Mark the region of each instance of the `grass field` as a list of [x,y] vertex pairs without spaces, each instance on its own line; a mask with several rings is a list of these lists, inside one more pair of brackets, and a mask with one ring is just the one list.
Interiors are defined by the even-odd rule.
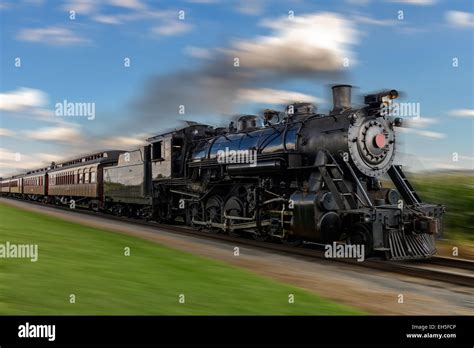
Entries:
[[411,177],[414,186],[419,192],[423,200],[430,203],[443,204],[446,208],[446,213],[444,222],[446,238],[454,239],[467,240],[474,243],[474,177],[472,172],[452,172],[450,173],[426,174],[422,175],[418,174]]
[[[302,290],[257,276],[249,272],[218,262],[171,249],[158,244],[132,237],[92,228],[39,214],[23,211],[0,203],[0,243],[38,244],[39,254],[37,263],[26,259],[0,258],[0,315],[55,315],[59,314],[98,315],[346,315],[363,314],[361,311],[326,300]],[[295,298],[294,304],[287,303],[289,294],[293,294]],[[179,294],[185,294],[185,304],[179,303]],[[130,248],[131,256],[124,256],[125,247]],[[70,303],[70,294],[75,294],[75,303]]]
[[[444,238],[463,241],[468,241],[471,245],[474,241],[474,171],[450,171],[448,172],[420,173],[406,173],[411,183],[420,196],[423,202],[434,204],[441,204],[445,206],[446,210],[443,223],[444,229]],[[383,187],[394,187],[394,184],[386,176],[383,180]]]

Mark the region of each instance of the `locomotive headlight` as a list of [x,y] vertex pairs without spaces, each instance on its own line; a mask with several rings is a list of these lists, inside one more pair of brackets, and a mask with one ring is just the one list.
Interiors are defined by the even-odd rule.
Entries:
[[364,222],[369,223],[371,220],[371,216],[369,215],[365,215],[364,220]]
[[391,100],[396,99],[399,95],[398,91],[394,90],[387,90],[379,93],[366,95],[364,99],[365,104],[369,105],[373,107],[377,107],[381,105],[380,104],[386,100]]
[[391,99],[395,99],[398,98],[399,94],[397,90],[391,90],[388,94],[387,96]]

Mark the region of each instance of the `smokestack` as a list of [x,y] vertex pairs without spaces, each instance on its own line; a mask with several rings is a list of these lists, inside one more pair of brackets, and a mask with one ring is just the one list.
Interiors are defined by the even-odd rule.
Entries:
[[332,87],[333,97],[333,108],[332,113],[340,113],[345,110],[351,108],[351,90],[352,86],[350,85],[337,85]]

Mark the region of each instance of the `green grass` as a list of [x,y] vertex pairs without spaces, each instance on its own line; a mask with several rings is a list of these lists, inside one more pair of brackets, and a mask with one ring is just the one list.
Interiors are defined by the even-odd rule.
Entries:
[[[39,214],[21,210],[0,203],[0,243],[39,244],[39,260],[33,263],[28,259],[10,259],[0,258],[0,315],[7,315],[224,315],[348,315],[363,314],[361,311],[326,300],[308,292],[271,280],[223,263],[168,248],[158,244],[129,236],[92,228]],[[296,303],[288,304],[288,294],[294,294]],[[178,302],[179,294],[185,294],[185,305]],[[131,248],[131,256],[124,256],[124,247]],[[76,304],[69,303],[70,294],[76,295]]]
[[474,241],[474,176],[465,172],[457,173],[444,173],[428,175],[420,175],[412,176],[412,181],[414,186],[419,192],[424,202],[434,203],[446,205],[446,213],[444,222],[446,238]]
[[[415,173],[406,173],[409,180],[421,198],[423,202],[434,204],[441,204],[445,206],[446,210],[443,223],[444,229],[444,238],[470,242],[474,242],[474,171],[451,171],[453,172]],[[389,180],[387,175],[383,180],[383,187],[394,187],[394,184]]]

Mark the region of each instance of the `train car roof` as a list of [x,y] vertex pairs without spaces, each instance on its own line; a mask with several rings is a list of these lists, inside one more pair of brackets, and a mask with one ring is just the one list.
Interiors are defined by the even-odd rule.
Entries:
[[43,175],[47,174],[51,168],[50,166],[48,167],[42,168],[34,170],[33,170],[26,172],[24,176],[26,177],[30,176]]
[[184,121],[188,124],[186,126],[174,129],[157,135],[146,139],[147,142],[154,142],[170,135],[174,133],[176,133],[189,129],[193,129],[198,127],[213,128],[212,126],[205,124],[199,123],[192,121]]
[[80,156],[55,164],[54,167],[49,170],[49,172],[54,172],[59,171],[70,168],[74,168],[78,167],[85,166],[92,164],[113,162],[118,161],[119,155],[125,152],[121,150],[112,150],[106,151],[97,152]]
[[11,180],[13,179],[17,179],[25,176],[26,174],[24,173],[20,173],[22,174],[17,174],[12,176],[6,177],[1,179],[1,181]]
[[29,170],[25,172],[6,177],[1,178],[0,181],[10,180],[16,178],[23,177],[32,176],[40,174],[45,174],[49,172],[58,171],[62,169],[69,168],[78,167],[84,165],[98,163],[98,162],[103,163],[117,161],[120,154],[126,152],[122,150],[107,150],[105,151],[101,151],[79,155],[75,156],[71,158],[54,164],[47,167],[37,169]]

